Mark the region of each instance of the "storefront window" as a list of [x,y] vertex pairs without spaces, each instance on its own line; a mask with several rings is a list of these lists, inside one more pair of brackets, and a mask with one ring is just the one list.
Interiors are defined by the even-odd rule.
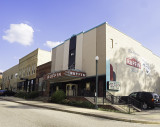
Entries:
[[86,90],[90,90],[90,82],[88,83],[86,83]]
[[59,86],[56,86],[56,91],[60,90],[59,89]]

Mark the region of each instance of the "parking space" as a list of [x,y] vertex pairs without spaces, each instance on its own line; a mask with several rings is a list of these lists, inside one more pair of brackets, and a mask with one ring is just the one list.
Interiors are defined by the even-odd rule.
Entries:
[[145,112],[154,113],[159,113],[160,115],[160,106],[158,107],[153,108],[155,109],[151,109],[145,110]]
[[159,119],[160,117],[160,106],[159,106],[157,107],[156,107],[153,109],[142,110],[141,112],[137,112],[134,114],[141,115],[150,115],[150,116],[154,115],[158,115]]

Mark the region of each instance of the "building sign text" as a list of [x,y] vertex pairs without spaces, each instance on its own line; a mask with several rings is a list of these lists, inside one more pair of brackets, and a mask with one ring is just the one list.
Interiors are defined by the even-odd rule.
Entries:
[[141,63],[134,58],[126,58],[126,64],[137,68],[141,69]]
[[107,84],[107,88],[108,90],[112,90],[119,91],[120,89],[120,82],[112,81],[108,81]]

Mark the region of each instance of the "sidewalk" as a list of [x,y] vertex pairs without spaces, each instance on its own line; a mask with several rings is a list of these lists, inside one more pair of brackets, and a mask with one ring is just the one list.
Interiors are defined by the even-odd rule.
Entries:
[[160,124],[160,109],[154,110],[153,111],[137,112],[133,114],[127,114],[112,112],[105,111],[101,111],[93,109],[80,108],[69,106],[62,105],[58,104],[50,103],[46,103],[39,101],[30,101],[14,97],[0,97],[0,99],[1,99],[18,103],[28,105],[37,107],[50,109],[53,110],[62,111],[72,113],[84,115],[97,117],[102,118],[113,120],[123,121],[128,122],[138,123],[149,124]]

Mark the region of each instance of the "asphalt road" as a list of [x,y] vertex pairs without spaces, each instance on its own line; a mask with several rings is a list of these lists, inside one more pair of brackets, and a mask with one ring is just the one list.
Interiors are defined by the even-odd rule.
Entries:
[[19,104],[12,102],[1,100],[0,101],[0,127],[159,127],[159,125],[141,124],[135,123],[131,123],[119,121],[109,120],[100,118],[92,117],[81,115],[69,113],[58,111],[51,110],[40,108],[30,106]]

